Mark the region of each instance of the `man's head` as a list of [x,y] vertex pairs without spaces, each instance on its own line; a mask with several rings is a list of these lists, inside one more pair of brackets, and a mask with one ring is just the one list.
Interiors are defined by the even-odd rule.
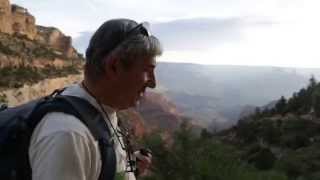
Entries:
[[123,109],[132,106],[136,103],[147,87],[154,88],[156,85],[154,74],[154,69],[156,64],[155,60],[156,56],[161,55],[162,49],[159,41],[156,37],[152,36],[144,24],[139,24],[134,21],[127,19],[116,19],[105,22],[94,34],[91,39],[88,47],[86,53],[85,76],[85,80],[95,88],[99,97],[96,97],[103,103],[109,105],[117,109]]

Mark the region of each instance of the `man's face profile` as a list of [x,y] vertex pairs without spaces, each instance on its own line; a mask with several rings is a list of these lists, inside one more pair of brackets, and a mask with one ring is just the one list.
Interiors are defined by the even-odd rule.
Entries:
[[147,88],[155,88],[156,86],[156,82],[154,72],[154,70],[156,66],[156,62],[155,58],[145,57],[147,58],[137,59],[132,65],[132,66],[126,69],[121,68],[123,69],[119,72],[118,80],[120,84],[121,88],[120,87],[121,91],[119,93],[121,100],[121,108],[128,108],[137,105],[138,101],[143,97]]

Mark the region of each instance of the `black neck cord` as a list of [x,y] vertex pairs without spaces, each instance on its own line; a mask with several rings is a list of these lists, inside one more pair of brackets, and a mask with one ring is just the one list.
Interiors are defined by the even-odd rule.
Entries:
[[[128,157],[128,161],[130,168],[131,169],[126,172],[133,172],[135,171],[133,167],[134,165],[134,161],[132,160],[131,153],[133,153],[130,141],[129,140],[126,136],[121,130],[121,128],[117,131],[113,125],[110,119],[108,114],[105,110],[100,102],[88,88],[82,80],[81,86],[82,85],[85,90],[94,98],[102,111],[106,117],[110,125],[110,126],[114,132],[115,135],[117,139],[120,144],[121,148],[126,151]],[[123,140],[127,143],[127,147],[121,142],[120,137],[118,134],[119,132],[125,140]]]

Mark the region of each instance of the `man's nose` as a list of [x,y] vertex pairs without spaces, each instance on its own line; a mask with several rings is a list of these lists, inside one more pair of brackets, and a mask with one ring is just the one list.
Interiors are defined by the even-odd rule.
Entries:
[[154,73],[153,73],[150,75],[149,76],[147,83],[147,87],[151,88],[155,88],[156,86],[156,81]]

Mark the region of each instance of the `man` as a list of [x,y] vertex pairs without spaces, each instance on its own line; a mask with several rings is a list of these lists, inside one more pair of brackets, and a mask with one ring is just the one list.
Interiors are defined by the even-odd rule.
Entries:
[[[145,24],[139,24],[134,21],[127,19],[113,19],[102,24],[92,37],[86,52],[86,62],[84,68],[84,79],[82,83],[68,87],[61,94],[80,97],[91,103],[102,115],[113,137],[114,147],[116,154],[116,174],[115,179],[131,180],[135,178],[134,173],[128,171],[128,157],[122,135],[119,130],[116,113],[117,111],[131,107],[135,105],[145,92],[146,88],[154,88],[156,85],[154,71],[156,64],[155,57],[162,54],[162,49],[158,39],[150,34]],[[29,150],[29,157],[32,170],[32,180],[98,180],[102,169],[101,154],[96,141],[86,126],[78,119],[75,116],[58,112],[52,112],[45,115],[35,129],[32,135]],[[142,162],[141,167],[147,168],[151,160],[151,156],[145,156],[138,162]],[[144,169],[139,169],[138,172],[143,173]]]

